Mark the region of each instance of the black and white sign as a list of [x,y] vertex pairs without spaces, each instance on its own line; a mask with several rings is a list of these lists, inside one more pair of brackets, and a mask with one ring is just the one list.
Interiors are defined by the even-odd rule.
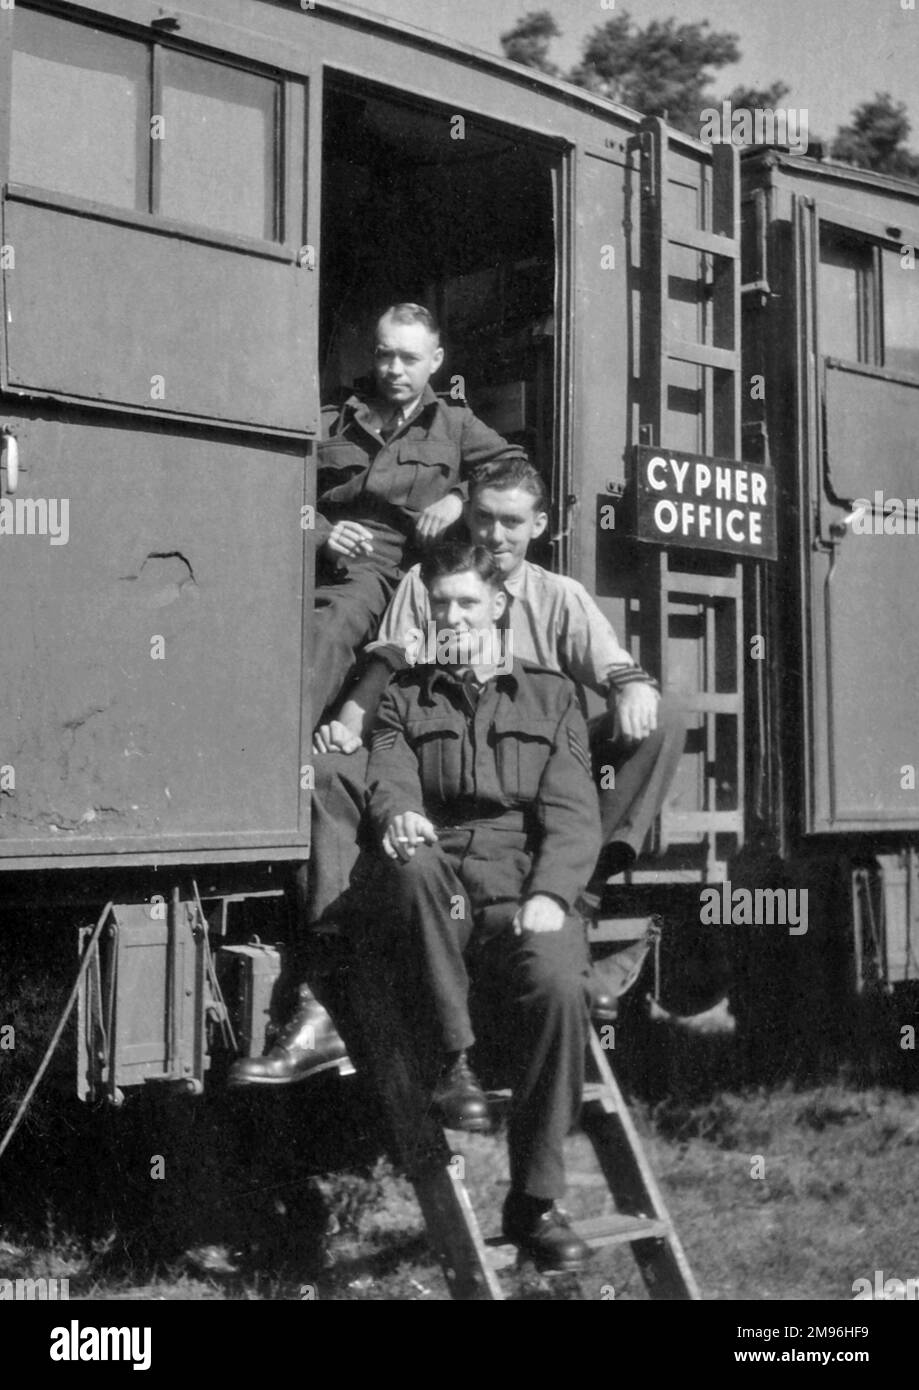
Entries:
[[637,492],[636,507],[636,536],[638,540],[665,545],[724,551],[764,559],[777,559],[775,519],[775,482],[772,467],[637,445],[635,452]]

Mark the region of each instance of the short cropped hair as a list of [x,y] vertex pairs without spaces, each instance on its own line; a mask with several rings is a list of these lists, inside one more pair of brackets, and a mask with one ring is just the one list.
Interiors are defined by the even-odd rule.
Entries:
[[374,327],[376,328],[382,319],[390,318],[399,323],[422,323],[431,334],[440,341],[440,328],[434,316],[424,305],[408,302],[401,302],[389,306],[379,317]]
[[483,582],[496,591],[503,589],[503,575],[492,553],[484,547],[457,541],[441,542],[427,553],[420,566],[420,577],[428,591],[438,578],[469,572],[475,572]]
[[534,509],[538,512],[548,512],[548,500],[545,484],[540,473],[527,459],[518,456],[483,463],[474,468],[469,478],[469,491],[470,499],[476,490],[485,487],[507,490],[518,488],[531,494],[534,499]]

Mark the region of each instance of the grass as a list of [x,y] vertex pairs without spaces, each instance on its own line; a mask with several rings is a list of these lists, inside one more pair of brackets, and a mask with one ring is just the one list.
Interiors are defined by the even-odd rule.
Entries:
[[[369,1152],[335,1171],[310,1166],[309,1120],[329,1122],[363,1100],[334,1081],[286,1132],[272,1124],[264,1145],[252,1144],[253,1130],[292,1107],[273,1103],[258,1114],[235,1115],[238,1152],[225,1148],[233,1127],[226,1112],[208,1118],[201,1106],[194,1121],[171,1114],[168,1144],[160,1112],[157,1142],[178,1171],[166,1184],[129,1182],[133,1149],[126,1133],[98,1156],[92,1191],[110,1189],[110,1210],[80,1207],[51,1181],[41,1219],[6,1186],[0,1237],[0,1277],[69,1277],[71,1298],[169,1299],[435,1301],[449,1297],[443,1277],[425,1244],[423,1224],[409,1183],[378,1153],[369,1132],[349,1122]],[[632,1105],[648,1153],[703,1294],[709,1300],[850,1300],[857,1276],[919,1276],[919,1201],[911,1177],[919,1157],[919,1115],[914,1099],[890,1088],[857,1089],[836,1083],[817,1087],[718,1093],[705,1101]],[[628,1252],[598,1252],[581,1278],[544,1279],[529,1267],[501,1275],[509,1297],[521,1299],[599,1299],[611,1283],[620,1302],[648,1297]],[[497,1212],[506,1186],[503,1139],[460,1135],[476,1210]],[[571,1139],[568,1208],[573,1214],[598,1214],[612,1207],[585,1140]],[[113,1117],[145,1141],[149,1153],[151,1115]],[[176,1135],[184,1134],[196,1159],[186,1170]]]

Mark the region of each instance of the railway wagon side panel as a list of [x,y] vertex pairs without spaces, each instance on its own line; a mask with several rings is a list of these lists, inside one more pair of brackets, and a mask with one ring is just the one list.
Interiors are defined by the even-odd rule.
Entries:
[[7,610],[2,651],[0,855],[9,867],[196,861],[305,857],[308,844],[308,709],[310,440],[318,428],[314,256],[303,252],[309,88],[304,77],[270,64],[270,47],[198,17],[173,33],[153,28],[154,10],[141,4],[76,13],[70,7],[18,5],[0,15],[0,93],[7,116],[2,146],[4,323],[2,369],[4,442],[0,507],[0,580]]
[[0,746],[15,783],[0,800],[0,853],[85,854],[90,847],[195,845],[288,843],[298,839],[303,537],[298,521],[303,500],[303,462],[298,455],[160,431],[146,432],[91,418],[67,421],[7,413],[18,439],[22,478],[10,508],[34,506],[39,524],[45,507],[55,533],[4,535],[0,544],[0,579],[7,616],[0,659],[4,696],[0,719]]
[[909,185],[781,155],[761,167],[751,162],[751,180],[769,192],[771,216],[768,306],[749,312],[766,317],[770,390],[764,412],[770,448],[795,515],[798,589],[780,603],[777,635],[788,654],[786,677],[777,695],[785,706],[786,743],[801,777],[789,783],[788,821],[804,832],[898,832],[919,830],[915,705],[919,679],[919,640],[912,610],[919,571],[919,476],[915,442],[919,428],[919,271],[911,270],[908,250],[919,242],[919,195]]

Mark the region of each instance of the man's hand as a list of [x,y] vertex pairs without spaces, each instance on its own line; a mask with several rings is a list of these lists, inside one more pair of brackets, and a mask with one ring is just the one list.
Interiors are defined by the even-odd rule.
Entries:
[[351,754],[363,746],[361,737],[340,720],[333,720],[328,723],[320,726],[314,731],[312,750],[316,754],[333,753]]
[[619,732],[627,738],[642,740],[657,728],[657,710],[660,699],[658,691],[651,685],[645,682],[635,681],[624,686],[616,699],[616,713]]
[[514,917],[513,927],[516,935],[521,935],[525,932],[541,933],[546,932],[557,932],[563,927],[566,914],[564,908],[559,900],[544,894],[535,894],[525,900]]
[[383,836],[382,847],[385,854],[392,859],[406,862],[415,854],[417,846],[423,843],[434,844],[438,838],[433,824],[424,816],[416,812],[408,812],[395,816]]
[[373,534],[369,529],[354,521],[344,520],[336,523],[322,547],[332,555],[344,557],[354,557],[360,555],[370,555],[373,551]]
[[420,515],[416,524],[416,538],[423,543],[432,543],[451,525],[459,518],[463,510],[463,500],[456,492],[451,492],[435,503],[430,504]]

